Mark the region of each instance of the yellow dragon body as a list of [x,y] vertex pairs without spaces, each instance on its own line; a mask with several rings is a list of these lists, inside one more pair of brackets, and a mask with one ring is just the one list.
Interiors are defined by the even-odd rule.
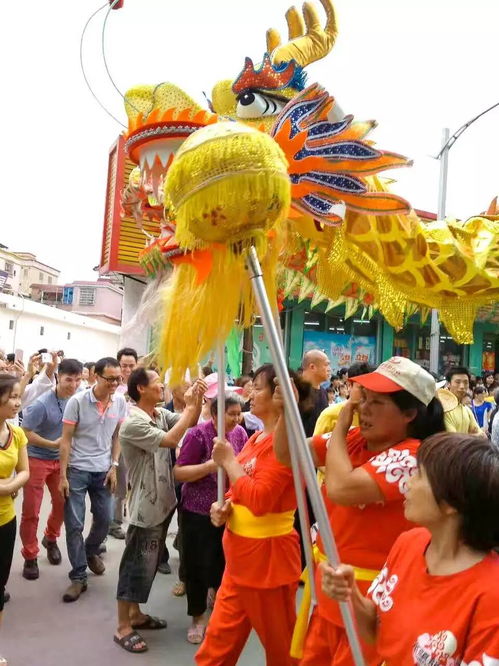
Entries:
[[[267,31],[267,51],[258,67],[248,57],[237,77],[218,82],[213,89],[209,111],[202,108],[174,83],[134,87],[125,96],[129,127],[126,135],[128,155],[139,167],[123,196],[124,208],[139,220],[153,211],[161,219],[162,231],[158,239],[149,239],[141,261],[147,272],[156,274],[160,266],[186,260],[186,250],[175,241],[174,211],[164,186],[166,174],[183,141],[201,128],[226,119],[236,120],[271,135],[287,157],[292,199],[279,261],[279,285],[283,296],[310,296],[313,301],[347,302],[353,312],[359,303],[379,310],[393,327],[401,328],[406,316],[418,310],[438,309],[443,322],[457,342],[472,343],[472,326],[478,308],[499,300],[499,216],[495,208],[465,221],[441,220],[429,224],[421,221],[408,203],[390,192],[379,174],[386,169],[411,165],[403,156],[380,150],[365,138],[375,122],[357,122],[336,112],[333,99],[317,84],[305,87],[305,67],[331,52],[338,31],[332,1],[320,0],[327,16],[324,28],[315,7],[306,2],[301,13],[293,7],[286,14],[290,40],[283,45],[276,30]],[[195,259],[202,274],[209,270],[209,249]]]

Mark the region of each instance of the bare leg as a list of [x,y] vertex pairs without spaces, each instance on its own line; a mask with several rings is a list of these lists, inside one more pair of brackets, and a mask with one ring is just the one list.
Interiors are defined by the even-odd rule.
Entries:
[[[132,617],[135,624],[135,616],[139,617],[142,615],[138,604],[131,602],[123,601],[119,600],[117,603],[118,607],[118,627],[116,633],[117,638],[122,638],[135,631],[131,626],[132,622]],[[146,645],[144,641],[142,641],[136,644],[136,648],[140,648]]]
[[130,625],[134,624],[135,625],[139,625],[146,622],[148,616],[142,612],[138,603],[128,602],[129,610],[129,617]]
[[195,625],[201,625],[206,626],[207,624],[207,618],[206,614],[203,614],[199,616],[193,616],[192,619],[192,624]]
[[[5,658],[0,655],[0,666],[7,666],[7,662]],[[3,612],[4,611],[0,611],[0,626],[2,622]]]

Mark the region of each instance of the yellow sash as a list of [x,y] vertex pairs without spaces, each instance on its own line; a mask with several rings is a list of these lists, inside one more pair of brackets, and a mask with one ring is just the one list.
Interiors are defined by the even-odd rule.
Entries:
[[[301,579],[304,583],[302,598],[298,612],[292,639],[290,651],[290,655],[294,658],[299,659],[303,658],[303,649],[308,628],[311,602],[311,591],[309,573],[306,567],[302,574]],[[379,573],[379,571],[354,567],[355,580],[369,581],[373,581]],[[323,561],[327,561],[326,555],[320,551],[317,545],[314,545],[313,550],[314,562],[318,564]]]
[[227,525],[231,532],[241,536],[258,539],[262,539],[290,534],[293,530],[294,518],[294,510],[278,513],[269,513],[262,516],[255,516],[247,507],[237,504],[232,504],[232,510]]

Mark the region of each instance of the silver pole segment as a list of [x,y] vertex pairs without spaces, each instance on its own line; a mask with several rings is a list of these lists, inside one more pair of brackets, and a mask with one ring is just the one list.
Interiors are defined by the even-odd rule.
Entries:
[[[220,342],[217,347],[216,354],[216,360],[218,376],[217,403],[217,437],[225,442],[225,369],[226,365],[225,358],[225,347],[224,342]],[[223,506],[225,499],[225,473],[223,467],[219,466],[217,472],[217,501],[220,506]]]
[[[440,164],[439,183],[438,198],[437,219],[441,221],[445,219],[446,207],[448,172],[448,158],[450,147],[448,144],[450,132],[448,128],[444,128],[442,132],[442,149],[439,155]],[[430,370],[438,374],[439,360],[440,326],[438,315],[438,311],[433,308],[431,312],[430,347]]]
[[288,412],[286,410],[286,428],[289,445],[295,491],[301,531],[304,549],[306,565],[308,573],[311,597],[311,612],[317,603],[317,598],[315,580],[315,565],[311,540],[310,529],[310,524],[306,500],[305,487],[303,480],[303,476],[300,469],[300,463],[298,455],[299,442],[295,440],[293,431],[289,424]]
[[447,186],[448,176],[448,164],[449,148],[447,145],[449,139],[450,131],[448,128],[444,128],[442,132],[442,144],[444,147],[440,155],[440,163],[439,186],[437,216],[438,220],[442,220],[445,218],[446,210]]
[[[332,566],[336,567],[340,564],[338,553],[325,507],[317,481],[315,468],[310,450],[306,442],[305,434],[290,380],[279,334],[276,328],[271,307],[267,295],[260,265],[255,247],[251,247],[248,254],[248,266],[253,288],[268,342],[277,377],[282,388],[289,428],[293,433],[295,442],[300,444],[297,448],[300,465],[303,473],[324,546],[326,557]],[[345,628],[348,638],[355,666],[365,666],[358,636],[356,630],[351,604],[344,602],[339,604]]]
[[[306,566],[308,571],[311,599],[311,612],[317,603],[317,598],[315,582],[315,566],[312,546],[310,534],[310,524],[306,500],[305,487],[302,474],[299,466],[298,449],[300,445],[299,441],[295,440],[293,431],[288,424],[288,418],[286,417],[285,421],[291,459],[293,476],[300,526],[304,548]],[[277,308],[273,308],[273,314],[276,330],[282,347],[284,348],[283,332],[282,332],[279,312]]]

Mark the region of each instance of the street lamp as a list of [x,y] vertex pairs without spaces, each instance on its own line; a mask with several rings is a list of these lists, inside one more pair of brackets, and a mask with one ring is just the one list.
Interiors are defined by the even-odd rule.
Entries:
[[[442,147],[436,158],[440,161],[439,184],[438,199],[437,220],[445,220],[447,192],[448,170],[448,157],[450,150],[466,130],[480,118],[495,108],[499,107],[499,101],[483,111],[465,123],[451,136],[448,128],[443,128],[442,139]],[[430,342],[430,371],[438,374],[439,358],[440,324],[437,310],[432,308],[431,315]]]

